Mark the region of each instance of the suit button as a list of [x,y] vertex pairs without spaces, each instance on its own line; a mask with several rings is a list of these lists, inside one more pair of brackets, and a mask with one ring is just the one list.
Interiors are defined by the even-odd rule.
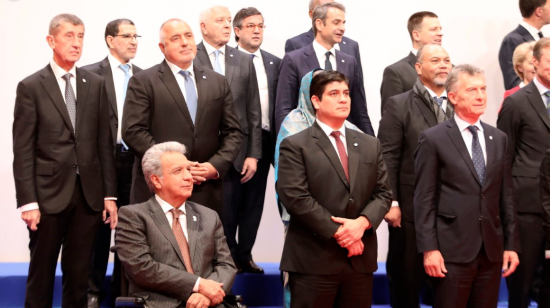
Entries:
[[349,201],[350,203],[354,203],[354,199],[352,198],[350,198]]
[[483,217],[481,214],[479,217],[479,221],[482,221]]
[[197,141],[199,139],[195,137],[194,136],[193,141]]
[[481,194],[481,198],[484,199],[485,195],[484,197],[484,194]]
[[75,142],[75,145],[78,146],[80,144],[77,142]]
[[115,128],[118,128],[118,124],[115,124]]
[[77,164],[73,164],[73,168],[77,168]]

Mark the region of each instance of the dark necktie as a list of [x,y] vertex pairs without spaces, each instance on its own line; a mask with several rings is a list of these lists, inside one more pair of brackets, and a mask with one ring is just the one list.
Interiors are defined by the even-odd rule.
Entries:
[[344,145],[340,138],[341,133],[338,131],[334,131],[329,135],[332,136],[336,141],[336,143],[338,152],[341,162],[343,168],[347,179],[349,183],[349,175],[348,158]]
[[197,111],[198,100],[196,90],[194,84],[193,79],[190,75],[190,72],[186,70],[181,70],[179,73],[184,77],[185,81],[184,85],[186,93],[186,104],[187,104],[190,115],[193,122],[195,124],[196,115]]
[[[121,108],[124,104],[127,91],[128,83],[131,76],[130,75],[130,65],[128,64],[120,64],[119,66],[121,70],[123,70],[125,74],[125,77],[123,85],[123,98],[122,102],[117,102],[122,105],[119,108],[119,110],[123,110],[123,108]],[[125,150],[129,149],[127,145],[125,144],[123,140],[121,140],[121,142]]]
[[189,248],[188,243],[179,220],[182,211],[174,208],[169,211],[172,213],[173,219],[172,226],[172,230],[176,239],[182,255],[184,262],[186,268],[189,273],[194,274],[194,269],[193,271],[191,260]]
[[70,79],[72,75],[71,73],[67,73],[61,77],[66,81],[65,96],[65,101],[66,105],[69,115],[71,123],[73,128],[73,132],[75,132],[76,125],[76,100],[73,88],[70,82]]
[[546,100],[545,104],[546,106],[547,112],[549,115],[550,117],[550,91],[548,91],[543,94],[546,96]]
[[486,165],[485,167],[485,162],[482,149],[479,140],[478,134],[477,127],[473,125],[467,127],[473,135],[472,144],[472,160],[480,181],[482,183],[483,183],[485,171]]
[[325,71],[331,71],[333,70],[330,60],[331,52],[329,51],[327,51],[325,55],[326,55],[325,66]]
[[254,59],[255,55],[254,54],[250,54],[252,61]]
[[544,37],[542,32],[540,30],[538,33],[539,38],[543,38]]
[[448,98],[444,96],[439,97],[435,96],[434,95],[434,99],[437,104],[445,114],[446,112],[447,111],[443,108],[442,107],[442,103]]

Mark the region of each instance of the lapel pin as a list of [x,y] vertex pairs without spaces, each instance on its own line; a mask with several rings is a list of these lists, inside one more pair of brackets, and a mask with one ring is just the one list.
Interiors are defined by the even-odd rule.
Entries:
[[203,79],[206,79],[206,76],[202,76]]
[[274,62],[270,61],[270,65],[273,65],[273,63]]
[[196,223],[197,219],[196,216],[193,216],[193,221],[195,221]]
[[345,61],[343,58],[342,60],[343,64]]
[[492,136],[488,136],[490,137],[488,138],[492,140],[494,138]]
[[233,57],[233,54],[230,54],[230,57]]
[[85,79],[82,80],[85,84],[86,80]]
[[345,40],[343,43],[344,44],[346,44]]
[[358,143],[354,143],[354,146],[357,147],[358,145]]

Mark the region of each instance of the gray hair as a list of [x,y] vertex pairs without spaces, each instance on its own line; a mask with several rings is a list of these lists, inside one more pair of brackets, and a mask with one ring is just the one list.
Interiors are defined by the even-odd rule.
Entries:
[[446,92],[449,93],[454,91],[458,82],[460,75],[465,74],[469,76],[475,76],[484,74],[483,70],[475,66],[468,64],[462,64],[454,67],[449,74],[446,81],[445,86]]
[[442,49],[443,49],[441,45],[435,44],[427,44],[419,48],[419,49],[417,53],[417,62],[421,64],[423,63],[422,61],[423,53],[425,53],[425,49],[427,50],[428,48],[433,47],[438,47]]
[[223,9],[229,11],[228,7],[219,5],[204,9],[199,15],[199,23],[206,23],[208,19],[212,13],[215,9]]
[[75,15],[71,14],[59,14],[52,19],[49,25],[49,35],[53,35],[57,34],[58,30],[62,23],[66,22],[71,23],[71,24],[76,26],[80,25],[84,26],[83,22],[80,18]]
[[185,155],[187,151],[185,146],[179,142],[172,141],[168,142],[165,142],[153,145],[152,147],[147,150],[143,157],[141,162],[142,168],[147,185],[150,191],[152,192],[156,191],[154,185],[151,181],[151,176],[155,175],[162,179],[162,173],[163,173],[161,161],[161,156],[165,153],[173,152],[178,153]]
[[330,3],[325,3],[321,5],[316,6],[313,11],[312,18],[312,26],[315,36],[317,33],[316,24],[316,20],[319,19],[326,25],[326,19],[328,11],[331,8],[335,8],[340,10],[344,12],[345,14],[345,8],[343,4],[335,2],[328,2]]

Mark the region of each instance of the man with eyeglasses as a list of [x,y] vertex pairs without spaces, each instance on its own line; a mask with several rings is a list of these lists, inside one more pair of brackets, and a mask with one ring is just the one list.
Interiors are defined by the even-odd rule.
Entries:
[[[234,239],[234,231],[232,237],[230,229],[236,229],[236,226],[230,226],[235,220],[234,215],[240,215],[238,211],[242,193],[242,185],[252,179],[256,172],[258,161],[262,156],[262,132],[261,109],[257,77],[256,72],[251,56],[227,45],[230,39],[231,29],[231,16],[229,10],[225,7],[216,6],[205,10],[200,15],[200,25],[203,41],[197,45],[197,55],[196,62],[205,67],[212,69],[226,78],[230,86],[234,105],[240,121],[244,136],[242,145],[239,153],[223,179],[223,209],[222,220],[226,234],[230,242]],[[238,267],[248,272],[263,273],[263,269],[259,268],[251,259],[239,263],[235,258]],[[229,248],[235,253],[234,248],[230,243]]]
[[[115,153],[115,161],[116,167],[118,196],[117,203],[118,207],[129,204],[132,175],[132,169],[134,161],[134,155],[124,143],[121,137],[121,125],[122,113],[128,82],[132,75],[143,70],[130,62],[136,55],[139,36],[133,22],[128,19],[117,19],[108,23],[105,30],[105,40],[109,50],[108,56],[101,61],[84,67],[83,68],[104,78],[106,91],[110,104],[109,112],[110,116],[110,125]],[[90,266],[90,271],[88,297],[88,308],[98,308],[104,297],[105,293],[102,289],[108,262],[111,239],[111,229],[105,225],[100,228],[97,236]],[[111,298],[113,302],[120,293],[120,262],[115,254],[115,267],[112,277],[112,294]]]

